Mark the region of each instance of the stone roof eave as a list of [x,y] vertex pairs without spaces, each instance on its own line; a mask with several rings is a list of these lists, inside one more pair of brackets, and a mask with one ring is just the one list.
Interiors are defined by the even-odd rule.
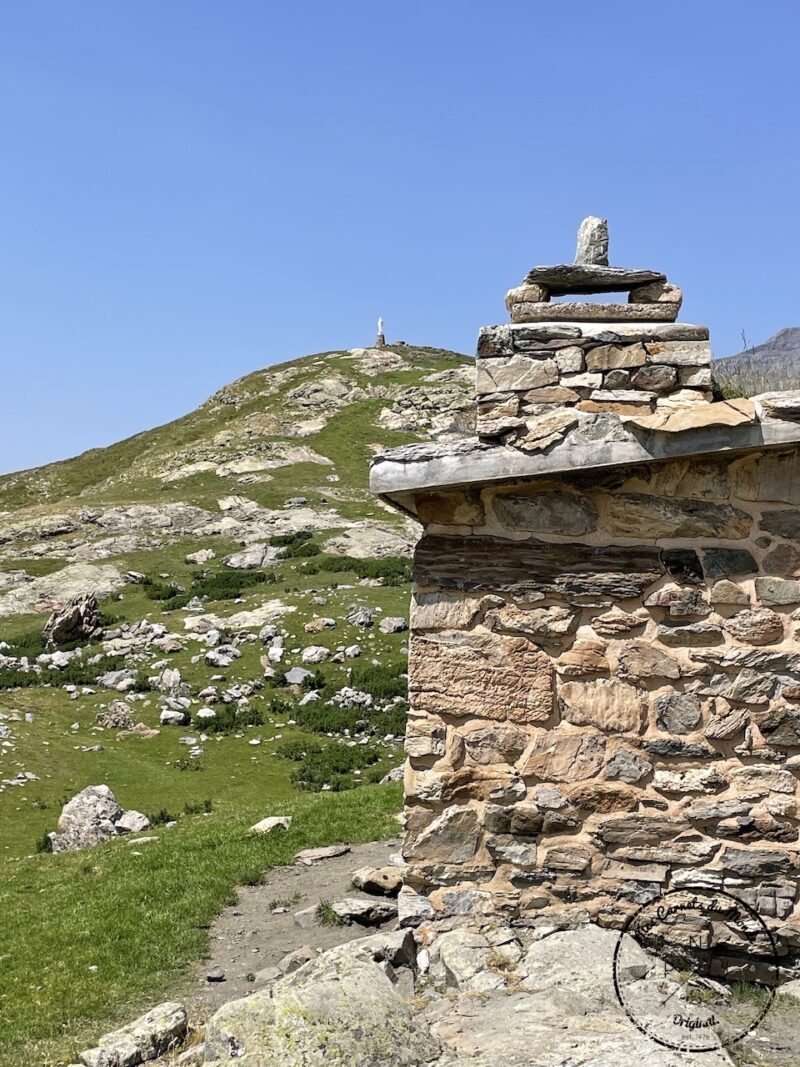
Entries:
[[735,426],[707,426],[675,432],[645,430],[623,421],[607,438],[589,439],[579,434],[569,433],[546,450],[528,453],[507,446],[485,443],[474,437],[444,444],[433,442],[396,448],[374,457],[370,472],[370,490],[391,505],[408,514],[414,514],[414,498],[417,492],[469,487],[483,487],[513,481],[528,481],[595,470],[600,471],[679,459],[705,459],[777,448],[800,443],[800,421],[772,419]]

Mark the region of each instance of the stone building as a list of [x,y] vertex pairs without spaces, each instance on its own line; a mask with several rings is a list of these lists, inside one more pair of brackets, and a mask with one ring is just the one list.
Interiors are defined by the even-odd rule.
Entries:
[[[501,915],[518,924],[594,922],[618,928],[639,905],[672,888],[724,889],[751,905],[774,931],[784,959],[800,950],[798,827],[800,820],[800,394],[782,393],[725,402],[714,392],[707,328],[676,322],[682,295],[660,272],[607,267],[600,219],[583,225],[576,264],[536,268],[506,297],[512,323],[481,330],[476,359],[477,436],[457,443],[410,445],[375,456],[372,490],[419,521],[424,529],[415,554],[410,656],[411,703],[406,742],[407,895],[442,917]],[[628,293],[628,303],[559,302],[559,296]],[[759,954],[758,941],[737,948]]]

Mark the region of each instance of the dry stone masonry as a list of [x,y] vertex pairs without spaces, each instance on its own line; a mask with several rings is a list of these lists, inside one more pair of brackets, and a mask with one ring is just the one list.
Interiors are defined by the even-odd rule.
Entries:
[[[410,642],[411,707],[406,739],[406,882],[400,908],[456,923],[490,915],[523,926],[597,924],[618,929],[635,909],[669,888],[729,891],[755,909],[772,931],[784,964],[790,969],[800,952],[800,796],[800,394],[786,393],[735,401],[715,398],[707,329],[675,323],[682,294],[659,272],[606,267],[602,219],[581,228],[577,264],[534,268],[507,300],[513,322],[480,331],[477,364],[478,437],[460,442],[405,447],[375,457],[372,489],[423,524],[416,555]],[[716,944],[711,930],[711,947],[730,978],[730,958],[743,958],[742,974],[754,974],[771,949],[761,934]],[[629,304],[552,303],[556,295],[628,291]]]

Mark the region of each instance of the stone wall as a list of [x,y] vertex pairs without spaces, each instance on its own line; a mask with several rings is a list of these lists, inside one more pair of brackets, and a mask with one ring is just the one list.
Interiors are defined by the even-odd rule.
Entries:
[[784,952],[800,947],[800,914],[797,903],[800,749],[800,448],[748,456],[651,464],[610,474],[594,472],[487,488],[417,492],[417,508],[426,531],[417,549],[411,628],[411,708],[407,732],[406,794],[408,885],[429,896],[439,913],[505,912],[517,922],[593,920],[617,928],[636,907],[666,889],[690,885],[726,889],[752,905],[779,933]]

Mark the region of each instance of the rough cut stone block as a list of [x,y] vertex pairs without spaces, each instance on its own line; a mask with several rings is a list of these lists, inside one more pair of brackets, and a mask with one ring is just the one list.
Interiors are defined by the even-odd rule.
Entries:
[[520,596],[539,593],[584,596],[606,596],[623,599],[641,596],[645,589],[666,572],[660,554],[655,546],[607,546],[595,547],[579,544],[557,544],[538,541],[509,541],[499,538],[425,535],[418,544],[415,556],[416,577],[420,584],[467,592],[505,592]]
[[492,507],[498,519],[506,529],[539,533],[585,534],[596,528],[598,510],[591,499],[577,492],[569,492],[558,490],[526,493],[500,490],[493,498]]
[[640,639],[627,641],[621,648],[618,657],[618,669],[621,677],[641,681],[655,678],[670,679],[674,680],[680,677],[680,665],[674,658],[651,642]]
[[731,505],[699,500],[685,500],[669,499],[637,493],[604,494],[598,501],[601,527],[610,534],[628,536],[632,530],[642,537],[717,537],[729,539],[744,538],[749,532],[752,519],[748,513]]
[[411,625],[414,629],[466,629],[474,622],[480,611],[485,598],[467,596],[457,593],[449,593],[438,591],[426,591],[414,590],[412,594]]
[[758,572],[758,565],[750,551],[742,549],[712,548],[704,548],[703,553],[703,562],[706,575],[710,579],[726,578],[732,575],[743,575]]
[[658,322],[672,322],[677,318],[678,306],[674,304],[626,304],[571,302],[567,303],[543,303],[524,302],[512,304],[510,309],[511,323],[519,323],[543,321],[581,321],[604,322],[645,321]]
[[505,298],[505,305],[508,310],[514,303],[527,302],[544,302],[549,300],[549,291],[545,286],[537,284],[523,284],[508,291]]
[[480,833],[480,829],[476,812],[469,808],[460,808],[454,806],[447,809],[428,826],[416,839],[406,843],[405,854],[408,859],[416,861],[423,860],[434,860],[444,863],[466,863],[476,855]]
[[646,359],[646,352],[644,346],[641,342],[624,345],[607,344],[598,346],[589,350],[586,356],[586,366],[589,371],[606,371],[621,368],[636,368],[644,366]]
[[767,510],[763,511],[759,520],[759,528],[768,533],[790,539],[800,539],[800,510],[788,508],[777,510]]
[[522,775],[535,775],[544,781],[570,782],[588,779],[596,776],[603,765],[606,742],[602,736],[585,730],[566,730],[558,728],[550,731],[543,731],[537,735],[520,768]]
[[768,577],[759,577],[755,579],[755,594],[762,603],[781,605],[800,603],[800,581]]
[[674,693],[661,695],[655,698],[654,704],[658,729],[677,734],[686,734],[691,732],[699,725],[701,718],[701,706],[699,697],[692,693]]
[[646,707],[645,699],[641,691],[615,678],[602,678],[586,681],[571,681],[560,685],[558,692],[563,718],[577,726],[590,725],[610,732],[638,732]]
[[564,374],[561,379],[561,383],[571,389],[597,389],[601,387],[603,383],[603,377],[601,373],[597,372],[584,372],[573,374]]
[[631,378],[631,385],[634,389],[651,391],[657,393],[668,393],[676,388],[678,381],[676,368],[666,365],[648,365],[637,371]]
[[424,523],[439,523],[447,525],[480,525],[484,519],[483,506],[478,491],[454,490],[418,494],[416,498],[418,518]]
[[559,376],[557,367],[553,359],[536,360],[524,355],[516,355],[509,358],[499,357],[495,359],[478,361],[476,387],[478,394],[506,390],[521,391],[557,384]]
[[560,375],[569,374],[582,372],[585,368],[585,363],[583,349],[573,345],[556,350],[554,356]]
[[665,364],[680,367],[706,367],[710,365],[711,359],[710,343],[706,341],[666,341],[662,342],[647,342],[646,349],[649,363],[656,364]]
[[501,607],[490,610],[486,616],[486,625],[494,629],[499,629],[524,634],[538,640],[545,641],[559,640],[574,633],[579,623],[579,612],[561,605],[522,608],[514,604],[506,604]]
[[483,631],[444,632],[425,634],[412,633],[409,664],[411,703],[415,710],[462,717],[471,716],[519,722],[540,722],[548,719],[553,709],[553,667],[550,657],[522,638]]
[[661,302],[677,304],[679,308],[683,298],[682,290],[678,287],[667,282],[654,282],[631,289],[628,300],[633,303],[657,303]]

